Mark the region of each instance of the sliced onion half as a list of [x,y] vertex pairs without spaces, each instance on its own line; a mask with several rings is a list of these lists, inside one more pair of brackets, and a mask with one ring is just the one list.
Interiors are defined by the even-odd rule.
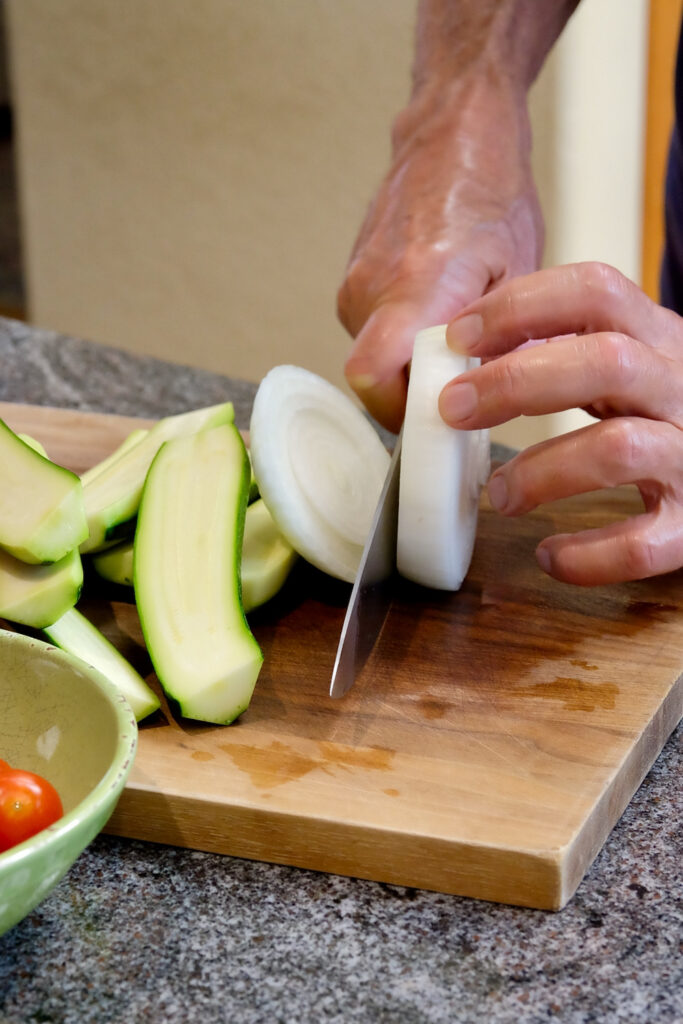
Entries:
[[490,472],[489,430],[466,431],[456,430],[445,424],[438,411],[438,396],[447,382],[479,364],[480,360],[458,355],[450,350],[445,342],[445,325],[423,330],[416,335],[411,366],[401,455],[397,555],[397,567],[401,575],[424,586],[453,591],[459,589],[469,568],[475,542],[480,494]]
[[353,401],[328,381],[298,366],[280,365],[271,370],[261,381],[254,402],[250,426],[250,448],[255,477],[262,497],[281,533],[298,553],[322,571],[351,583],[355,579],[365,542],[391,458],[373,427]]

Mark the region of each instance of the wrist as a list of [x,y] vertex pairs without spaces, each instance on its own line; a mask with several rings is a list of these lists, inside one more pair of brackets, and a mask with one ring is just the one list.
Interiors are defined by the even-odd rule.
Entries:
[[392,142],[394,157],[399,160],[406,150],[425,149],[434,144],[442,152],[452,147],[460,154],[457,164],[461,164],[467,150],[480,156],[486,153],[495,160],[503,148],[517,162],[529,162],[531,150],[531,132],[526,91],[499,74],[495,66],[481,62],[478,66],[450,81],[423,81],[413,92],[408,103],[397,115],[392,126]]
[[447,83],[471,74],[492,73],[505,82],[508,89],[525,94],[537,75],[548,53],[580,0],[419,0],[413,80],[414,90],[418,91],[425,87],[443,88]]

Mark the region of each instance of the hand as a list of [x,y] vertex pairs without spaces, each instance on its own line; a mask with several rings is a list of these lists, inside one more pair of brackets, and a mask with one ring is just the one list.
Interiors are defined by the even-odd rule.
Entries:
[[338,296],[339,317],[356,341],[344,368],[349,382],[374,417],[386,427],[397,432],[403,419],[407,386],[407,371],[417,330],[450,320],[459,310],[497,284],[517,274],[536,269],[542,248],[543,224],[529,165],[530,134],[524,95],[494,87],[480,74],[444,87],[422,90],[397,120],[393,135],[394,160],[363,225]]
[[[545,502],[608,487],[634,483],[640,490],[646,511],[630,519],[601,528],[547,538],[536,549],[540,566],[557,579],[589,586],[649,577],[683,567],[683,318],[653,303],[633,284],[611,267],[588,263],[542,271],[508,283],[473,304],[449,324],[447,336],[450,347],[488,360],[445,387],[440,396],[440,414],[449,425],[463,429],[494,426],[519,415],[537,415],[581,407],[601,418],[599,422],[531,447],[494,472],[488,486],[491,504],[504,515],[519,515]],[[549,343],[518,347],[533,338],[549,338]]]

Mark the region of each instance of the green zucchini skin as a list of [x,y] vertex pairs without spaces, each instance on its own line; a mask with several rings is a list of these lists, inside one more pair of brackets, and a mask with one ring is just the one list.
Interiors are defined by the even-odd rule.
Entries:
[[138,722],[147,717],[160,707],[160,699],[130,664],[96,627],[78,609],[72,608],[56,621],[45,628],[44,633],[54,644],[98,670],[115,685],[127,700]]
[[140,505],[134,547],[134,577],[135,597],[146,645],[162,687],[185,717],[221,725],[234,721],[248,707],[264,656],[247,624],[242,606],[240,588],[240,563],[251,470],[244,444],[235,424],[225,424],[171,440],[162,445],[148,472]]
[[146,433],[132,442],[128,438],[120,448],[118,457],[106,460],[92,471],[83,488],[88,535],[80,546],[81,554],[99,552],[122,538],[120,530],[129,530],[131,520],[134,524],[147,472],[156,454],[163,443],[175,437],[190,435],[200,430],[234,421],[234,408],[231,401],[162,419]]
[[0,419],[0,548],[19,560],[33,565],[58,562],[79,545],[88,534],[82,485],[77,475],[51,461],[12,431],[10,427]]

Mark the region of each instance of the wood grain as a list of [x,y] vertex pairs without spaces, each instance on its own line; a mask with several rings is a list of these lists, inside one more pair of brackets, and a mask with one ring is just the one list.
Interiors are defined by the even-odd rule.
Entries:
[[[251,706],[237,724],[222,729],[181,720],[167,705],[142,727],[134,772],[107,829],[116,834],[520,905],[557,909],[566,904],[681,715],[683,651],[683,576],[679,573],[653,581],[585,590],[556,583],[539,572],[532,554],[539,539],[553,531],[579,529],[638,511],[638,497],[628,489],[555,503],[517,521],[502,520],[483,503],[475,557],[461,593],[441,595],[397,582],[394,606],[360,680],[342,701],[326,696],[349,588],[300,563],[281,595],[249,619],[266,658]],[[0,417],[42,439],[53,458],[79,469],[86,458],[104,457],[132,427],[126,418],[0,406]],[[88,581],[81,607],[156,687],[130,595]]]

